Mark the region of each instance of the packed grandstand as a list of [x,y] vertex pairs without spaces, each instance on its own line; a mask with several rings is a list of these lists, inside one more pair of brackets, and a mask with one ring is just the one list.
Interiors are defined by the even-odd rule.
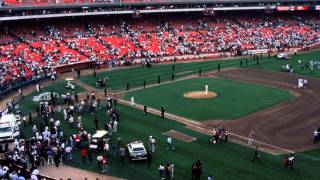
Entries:
[[[41,107],[34,108],[37,112],[21,112],[18,104],[14,99],[6,104],[6,109],[2,112],[14,112],[17,108],[26,129],[27,115],[28,125],[34,134],[42,132],[45,140],[48,131],[43,127],[33,124],[32,119],[37,114],[38,119],[45,119],[46,124],[57,104],[57,112],[62,114],[64,119],[61,123],[69,123],[70,129],[66,126],[64,133],[74,128],[81,132],[77,135],[71,136],[70,141],[80,142],[80,135],[83,131],[86,139],[92,136],[86,134],[81,123],[81,112],[84,120],[88,120],[86,114],[94,114],[95,129],[99,129],[97,111],[101,106],[101,94],[107,101],[105,119],[111,118],[113,126],[107,120],[105,128],[109,134],[116,133],[120,114],[115,107],[118,99],[119,104],[126,101],[109,96],[106,85],[109,79],[96,74],[96,68],[104,68],[111,69],[115,67],[154,63],[163,63],[181,61],[212,60],[226,58],[239,58],[239,63],[241,68],[244,58],[247,68],[247,59],[257,59],[254,63],[259,64],[259,55],[272,56],[283,55],[283,59],[289,59],[287,52],[292,52],[306,51],[320,48],[320,5],[314,0],[304,2],[287,0],[283,3],[267,0],[263,1],[247,0],[242,4],[237,1],[228,0],[211,3],[204,1],[161,0],[0,0],[0,98],[8,98],[7,94],[19,92],[19,104],[23,98],[29,101],[24,94],[26,88],[33,83],[38,94],[34,99],[50,99],[48,103],[32,102]],[[47,92],[41,93],[43,79],[54,79],[63,72],[77,71],[78,79],[80,83],[80,70],[92,67],[93,78],[92,82],[96,83],[97,92],[88,84],[90,91],[82,92],[74,91],[77,84],[70,83],[76,78],[65,78],[68,82],[61,96],[61,105],[57,103],[59,94],[55,92]],[[222,139],[226,143],[229,132],[219,126],[218,131],[214,128],[214,139],[208,142],[214,144]],[[50,126],[60,127],[60,120],[50,118]],[[308,62],[299,60],[299,69],[308,69]],[[319,127],[314,134],[314,144],[319,142]],[[288,63],[283,69],[287,72],[293,73],[293,67]],[[74,107],[78,113],[77,126],[73,127],[75,121],[73,113]],[[256,147],[254,157],[260,161],[260,152]],[[161,84],[165,80],[157,74],[157,83]],[[170,71],[172,82],[176,81],[175,73]],[[141,106],[144,110],[144,116],[147,117],[147,105]],[[137,107],[132,96],[130,107]],[[29,161],[38,156],[36,151],[32,156],[28,157]],[[98,156],[99,168],[101,168],[103,159]],[[201,68],[196,67],[196,72],[203,76]],[[165,111],[161,103],[161,112],[163,119]],[[65,153],[70,161],[71,150]],[[130,90],[128,80],[126,79],[126,90]],[[104,150],[109,151],[109,146],[106,142],[107,146],[102,146]],[[4,176],[2,172],[0,160],[0,178]],[[248,137],[253,141],[253,130]],[[283,80],[278,84],[291,84]],[[220,65],[218,61],[217,70],[220,74]],[[175,71],[175,63],[169,69]],[[195,73],[187,70],[179,73]],[[52,155],[51,148],[58,145],[52,145],[48,150]],[[52,139],[56,138],[57,131],[52,135]],[[315,59],[315,67],[320,63]],[[143,80],[143,86],[146,87],[146,80]],[[99,89],[101,83],[105,90]],[[307,89],[306,83],[301,89]],[[75,148],[80,153],[80,146]],[[306,102],[313,98],[308,96]],[[284,114],[283,118],[291,119]],[[49,158],[51,154],[43,154]],[[116,140],[122,143],[122,138]],[[84,147],[81,151],[81,158],[83,153]],[[15,140],[14,145],[19,142]],[[0,108],[0,118],[2,113]]]
[[[212,58],[243,55],[251,50],[265,50],[269,52],[285,51],[290,49],[303,50],[318,47],[320,43],[320,19],[319,14],[287,13],[257,15],[256,13],[247,13],[240,16],[235,13],[228,13],[209,17],[195,14],[191,15],[180,15],[173,17],[164,15],[160,16],[153,15],[147,16],[142,19],[135,19],[123,17],[117,17],[107,20],[100,18],[55,20],[24,22],[28,26],[17,23],[3,23],[0,34],[0,57],[1,69],[0,82],[2,87],[14,81],[34,78],[42,73],[49,74],[54,73],[54,67],[69,64],[93,61],[97,64],[105,64],[111,66],[138,63],[144,61],[161,62],[174,57],[178,60],[183,59]],[[69,26],[64,26],[67,20]]]

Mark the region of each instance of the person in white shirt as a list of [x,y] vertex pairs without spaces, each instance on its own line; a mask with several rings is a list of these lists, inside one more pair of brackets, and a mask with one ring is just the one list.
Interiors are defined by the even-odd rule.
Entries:
[[205,94],[208,94],[208,84],[205,84]]
[[73,116],[70,116],[69,121],[71,127],[73,127],[73,120],[74,122]]
[[115,120],[113,124],[113,128],[112,128],[114,133],[116,133],[117,132],[118,122]]
[[65,109],[63,110],[64,116],[64,120],[67,121],[68,117],[67,110]]
[[135,105],[135,100],[133,96],[131,98],[130,105],[133,106]]
[[60,126],[60,121],[58,120],[56,120],[54,124],[55,126],[59,128]]
[[295,156],[294,158],[293,154],[291,154],[288,159],[289,163],[289,166],[292,170],[293,169],[295,162]]
[[171,162],[168,168],[170,177],[172,179],[174,179],[174,172],[175,168],[174,170],[174,164]]
[[312,134],[314,134],[314,138],[313,143],[317,143],[319,140],[320,132],[320,128],[317,129],[313,131],[315,132]]
[[165,168],[163,164],[164,163],[161,163],[158,169],[159,171],[160,180],[161,179],[165,179]]
[[247,145],[250,146],[252,146],[254,141],[254,137],[253,139],[255,133],[253,132],[255,131],[251,131],[248,136],[248,141]]
[[172,141],[172,137],[170,136],[168,136],[167,139],[167,150],[174,149]]
[[299,89],[303,88],[303,79],[299,78],[298,81],[298,87]]
[[307,88],[308,82],[308,80],[307,79],[303,79],[303,87],[306,88]]
[[72,152],[71,154],[72,150],[72,147],[68,146],[65,148],[65,150],[66,156],[68,160],[72,160]]
[[156,141],[154,137],[152,136],[150,140],[151,146],[151,152],[154,153],[155,151],[155,147]]
[[40,90],[40,84],[36,84],[36,90],[39,94]]

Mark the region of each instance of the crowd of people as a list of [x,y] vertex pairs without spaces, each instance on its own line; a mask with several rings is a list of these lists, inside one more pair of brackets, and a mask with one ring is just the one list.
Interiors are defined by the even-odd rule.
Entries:
[[169,57],[179,57],[192,54],[192,58],[198,58],[204,54],[213,54],[217,56],[232,56],[241,55],[249,50],[266,49],[270,51],[280,51],[297,48],[304,49],[312,48],[319,45],[320,27],[314,24],[317,20],[317,15],[311,16],[299,16],[293,15],[288,18],[280,15],[270,15],[258,17],[254,14],[249,14],[242,17],[234,17],[221,16],[213,18],[203,17],[191,17],[173,18],[165,17],[157,21],[151,19],[147,21],[139,20],[119,19],[120,24],[109,20],[105,21],[98,19],[88,23],[71,22],[69,26],[64,26],[59,22],[54,22],[42,25],[38,23],[22,28],[16,25],[7,25],[3,32],[5,39],[13,35],[8,44],[0,46],[0,84],[5,85],[6,83],[28,78],[35,78],[41,75],[50,76],[55,73],[55,67],[62,65],[92,61],[99,65],[104,64],[108,66],[128,65],[134,63],[155,62],[165,61]]
[[213,128],[212,132],[212,136],[209,140],[209,143],[214,144],[216,144],[224,142],[228,142],[228,132],[219,122],[218,126]]
[[[106,64],[111,67],[121,65],[147,62],[159,62],[164,61],[164,57],[177,57],[187,55],[198,57],[200,54],[239,55],[248,50],[264,49],[280,51],[292,48],[310,48],[319,45],[320,27],[312,23],[318,22],[317,18],[306,16],[299,17],[294,15],[290,20],[281,16],[261,17],[248,16],[233,18],[218,17],[214,19],[202,17],[197,20],[174,20],[170,18],[165,18],[159,22],[123,21],[119,24],[106,25],[102,22],[95,22],[81,26],[73,23],[67,28],[58,23],[44,27],[38,26],[25,27],[21,30],[8,26],[4,31],[6,35],[14,34],[20,38],[8,44],[0,46],[0,86],[30,78],[37,79],[43,76],[56,77],[55,67],[58,66],[87,61],[93,61],[98,65]],[[36,114],[30,112],[22,118],[25,127],[27,119],[32,127],[32,138],[28,140],[22,132],[21,139],[15,140],[13,148],[6,147],[3,149],[6,168],[0,166],[0,177],[21,176],[25,178],[36,177],[39,173],[38,167],[53,164],[58,168],[63,161],[72,159],[72,151],[77,150],[81,151],[82,164],[93,161],[92,154],[96,150],[100,153],[97,157],[98,165],[102,172],[108,172],[109,154],[114,155],[118,148],[120,159],[124,162],[125,148],[120,138],[117,145],[109,144],[107,139],[96,141],[97,148],[93,148],[92,134],[83,125],[81,114],[92,114],[95,130],[101,129],[97,113],[98,109],[102,108],[102,97],[96,97],[94,90],[84,98],[80,98],[70,86],[62,96],[62,101],[58,103],[58,97],[52,92],[48,102],[40,103],[35,111],[41,120],[36,122],[32,120]],[[117,99],[110,96],[105,97],[107,103],[105,107],[106,120],[103,129],[107,131],[109,136],[117,132],[120,116],[116,107]],[[214,144],[228,141],[228,133],[226,129],[220,126],[213,129],[213,135],[209,142]],[[171,162],[159,166],[160,179],[173,179],[174,166]],[[52,117],[55,112],[62,112],[64,121],[69,124],[75,133],[67,136],[65,131],[61,127],[61,120]],[[192,167],[192,179],[200,179],[202,171],[202,163],[198,160]],[[154,137],[150,136],[148,143],[148,160],[156,150],[156,142]],[[16,112],[20,106],[13,100],[2,113]],[[285,157],[284,163],[285,169],[292,168],[294,163],[294,157]],[[174,150],[172,137],[168,136],[166,140],[168,150]],[[31,167],[29,173],[12,167],[15,164],[27,169],[27,161]],[[107,79],[100,79],[96,82],[97,87],[103,87]],[[250,132],[248,145],[252,147],[254,132]],[[254,161],[260,159],[260,153],[256,148]],[[319,128],[315,133],[315,144],[319,141]],[[164,108],[160,110],[164,119]],[[39,93],[42,88],[36,88]],[[147,114],[147,109],[145,105],[145,114]]]
[[[98,103],[93,90],[85,99],[80,99],[76,93],[70,89],[66,88],[65,94],[69,94],[67,100],[60,101],[54,93],[51,93],[49,100],[45,102],[40,102],[33,113],[22,112],[22,127],[30,126],[32,133],[27,135],[21,131],[19,139],[15,139],[12,148],[7,143],[4,148],[0,148],[4,161],[1,165],[6,165],[9,170],[0,169],[0,177],[15,176],[22,176],[26,179],[32,178],[36,180],[39,174],[38,166],[53,165],[58,167],[65,161],[72,160],[72,152],[76,150],[81,151],[82,164],[87,164],[88,161],[93,161],[92,157],[94,152],[99,154],[97,160],[99,163],[99,167],[103,172],[107,172],[108,157],[109,153],[114,154],[115,149],[113,145],[109,145],[109,140],[113,134],[117,132],[119,119],[119,114],[116,105],[116,99],[110,96],[105,97],[107,103],[105,106],[105,124],[104,129],[107,135],[97,139],[94,139],[91,134],[94,130],[86,128],[83,124],[81,115],[86,114],[91,114],[94,120],[92,122],[98,131],[104,127],[98,127],[99,121],[97,115],[98,109],[102,109],[102,105]],[[17,113],[19,105],[14,101],[8,103],[7,107],[0,113],[3,115],[13,113]],[[73,133],[68,132],[60,126],[62,123],[69,124]],[[63,114],[63,122],[54,116],[55,112]],[[123,144],[119,143],[119,151],[123,148]],[[21,166],[24,171],[12,167]],[[39,87],[39,93],[43,92]],[[81,104],[82,100],[87,103]]]

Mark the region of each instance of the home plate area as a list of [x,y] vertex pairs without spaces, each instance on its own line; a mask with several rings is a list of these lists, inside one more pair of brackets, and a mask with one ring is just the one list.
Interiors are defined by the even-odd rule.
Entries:
[[189,143],[196,140],[196,138],[190,136],[176,131],[174,130],[169,130],[171,131],[164,132],[163,135],[171,136],[173,138],[179,140],[183,142]]

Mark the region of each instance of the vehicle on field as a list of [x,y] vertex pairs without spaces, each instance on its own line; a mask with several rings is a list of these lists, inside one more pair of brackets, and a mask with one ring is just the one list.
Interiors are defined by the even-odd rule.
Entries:
[[13,140],[18,136],[19,136],[19,128],[17,120],[15,115],[13,114],[5,114],[7,115],[3,115],[0,120],[0,141]]
[[65,90],[69,90],[74,91],[75,89],[75,84],[74,84],[69,81],[68,82],[65,88],[67,89]]
[[146,160],[147,158],[147,152],[143,144],[143,142],[139,141],[134,141],[130,143],[127,146],[130,158],[133,160]]
[[286,60],[291,58],[288,56],[289,55],[285,53],[281,53],[277,55],[277,58],[279,59],[283,59]]
[[[32,100],[36,102],[45,101],[50,101],[51,99],[51,92],[46,92],[42,93],[36,96],[34,96]],[[58,93],[54,92],[53,95],[58,97]]]
[[91,148],[93,150],[103,150],[103,149],[105,145],[106,144],[107,144],[109,140],[108,136],[108,132],[104,130],[97,130],[95,134],[93,135],[92,136],[91,143],[90,141],[89,148]]

